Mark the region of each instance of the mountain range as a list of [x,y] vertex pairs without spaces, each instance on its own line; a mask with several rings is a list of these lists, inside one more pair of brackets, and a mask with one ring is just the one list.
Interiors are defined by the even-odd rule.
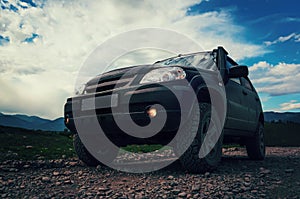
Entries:
[[48,131],[64,131],[65,127],[64,123],[64,119],[62,117],[52,120],[41,118],[37,116],[29,116],[20,114],[12,115],[8,115],[1,113],[0,114],[0,125],[4,126],[17,127],[27,129],[37,130]]
[[[10,115],[0,113],[0,125],[4,126],[17,127],[27,129],[37,130],[50,131],[62,131],[66,128],[64,124],[64,120],[62,117],[52,120],[41,118],[37,116],[29,116],[20,114]],[[291,122],[300,123],[300,113],[288,112],[281,113],[277,112],[265,112],[264,114],[266,122],[270,122],[274,121],[276,122],[280,121],[285,122]]]
[[285,122],[289,122],[300,123],[300,113],[298,112],[285,112],[281,113],[277,112],[266,112],[264,113],[265,121],[270,122],[274,121],[276,122],[280,121]]

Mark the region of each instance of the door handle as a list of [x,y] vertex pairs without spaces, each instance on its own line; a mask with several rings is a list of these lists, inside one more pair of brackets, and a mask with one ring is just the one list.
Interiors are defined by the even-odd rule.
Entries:
[[248,93],[247,92],[243,90],[242,92],[244,95],[248,95]]

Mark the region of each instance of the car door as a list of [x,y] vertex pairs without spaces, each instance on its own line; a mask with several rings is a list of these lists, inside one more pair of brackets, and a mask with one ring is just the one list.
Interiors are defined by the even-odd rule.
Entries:
[[240,78],[230,78],[227,83],[225,87],[226,92],[227,104],[227,116],[225,126],[225,128],[229,129],[242,130],[247,130],[248,126],[248,115],[247,117],[248,108],[244,106],[243,97],[243,86],[242,86]]
[[243,97],[242,101],[243,107],[244,105],[247,109],[247,121],[248,119],[247,130],[250,131],[255,131],[257,123],[258,117],[258,111],[257,106],[258,108],[259,99],[249,79],[244,77],[241,78],[243,88],[242,91],[243,95],[241,96]]

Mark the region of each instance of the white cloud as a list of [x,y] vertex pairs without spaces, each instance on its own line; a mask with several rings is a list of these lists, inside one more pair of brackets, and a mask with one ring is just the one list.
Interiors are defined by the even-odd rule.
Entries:
[[300,109],[300,103],[298,102],[296,101],[298,100],[291,100],[291,101],[284,103],[280,104],[280,110],[283,111],[287,111],[291,110]]
[[[206,50],[212,49],[222,44],[234,58],[239,59],[260,55],[266,52],[262,46],[236,40],[236,35],[243,34],[243,27],[235,25],[229,13],[225,11],[211,12],[193,16],[186,16],[187,8],[199,2],[195,0],[182,1],[178,0],[172,1],[163,0],[158,2],[149,0],[141,1],[118,0],[110,1],[97,1],[91,0],[81,1],[77,0],[71,1],[46,1],[44,7],[31,7],[27,9],[21,9],[17,12],[6,10],[1,10],[0,24],[0,35],[10,37],[9,45],[0,46],[0,88],[1,92],[0,111],[11,112],[20,112],[54,118],[62,115],[62,107],[66,98],[72,94],[77,71],[92,50],[103,41],[119,33],[139,28],[151,27],[171,29],[187,35],[196,41]],[[39,35],[32,43],[23,43],[25,39],[31,37],[33,32]]]
[[289,35],[285,36],[281,36],[275,40],[273,41],[266,41],[263,43],[267,46],[273,45],[278,43],[282,43],[292,39],[294,39],[295,42],[299,42],[300,40],[300,34],[292,33]]
[[263,101],[264,103],[269,101],[271,98],[270,96],[262,96],[264,97],[260,97],[262,103]]
[[299,34],[295,36],[295,42],[300,42],[300,34]]
[[279,63],[275,65],[270,64],[265,61],[261,61],[248,68],[250,72],[250,77],[253,83],[258,91],[268,93],[271,95],[284,95],[294,93],[299,93],[300,91],[299,83],[300,73],[300,64],[295,64]]
[[283,22],[300,22],[300,18],[290,17],[288,17],[281,20]]
[[251,71],[255,71],[260,69],[264,70],[269,68],[270,67],[270,63],[269,65],[266,61],[261,61],[257,63],[250,67],[249,68],[250,73]]

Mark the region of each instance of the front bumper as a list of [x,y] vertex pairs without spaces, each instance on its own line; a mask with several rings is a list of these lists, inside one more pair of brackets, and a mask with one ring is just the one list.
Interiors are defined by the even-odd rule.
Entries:
[[[148,144],[152,143],[161,144],[167,144],[175,136],[179,126],[182,121],[182,117],[186,119],[190,111],[192,103],[191,99],[187,96],[194,96],[191,87],[183,85],[170,85],[166,86],[160,85],[151,85],[153,86],[142,87],[138,89],[134,88],[119,89],[112,92],[99,93],[79,96],[73,98],[69,98],[66,103],[64,109],[65,124],[72,132],[77,133],[77,129],[74,121],[76,118],[76,124],[80,123],[80,125],[89,125],[93,122],[97,122],[101,127],[108,138],[116,144],[121,146],[131,144]],[[138,138],[128,135],[119,128],[115,121],[117,119],[126,121],[128,118],[133,120],[138,126],[145,126],[149,124],[151,120],[147,112],[148,108],[156,104],[161,105],[165,110],[157,110],[157,114],[159,114],[163,111],[165,111],[167,115],[167,119],[165,124],[161,131],[154,136],[147,138]],[[131,117],[125,117],[129,115]]]

